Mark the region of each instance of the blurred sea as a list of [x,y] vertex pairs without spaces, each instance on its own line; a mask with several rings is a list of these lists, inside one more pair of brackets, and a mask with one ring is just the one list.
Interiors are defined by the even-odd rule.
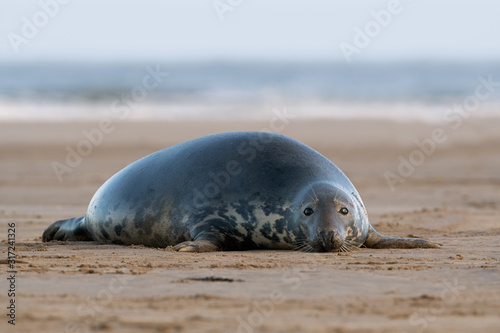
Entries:
[[[183,119],[249,119],[266,117],[273,108],[286,108],[291,113],[303,117],[315,118],[322,117],[339,118],[362,117],[404,119],[438,119],[445,108],[462,103],[467,96],[473,95],[481,77],[487,78],[491,75],[494,82],[500,82],[500,63],[374,63],[368,64],[322,63],[245,63],[208,62],[204,63],[128,64],[0,64],[0,121],[21,120],[25,121],[54,120],[94,120],[115,113],[119,107],[129,108],[128,120]],[[491,117],[500,117],[500,83],[488,101],[481,102],[477,114]],[[168,74],[158,85],[150,90],[143,87],[144,79],[155,69]],[[155,82],[152,78],[147,80],[150,85]]]

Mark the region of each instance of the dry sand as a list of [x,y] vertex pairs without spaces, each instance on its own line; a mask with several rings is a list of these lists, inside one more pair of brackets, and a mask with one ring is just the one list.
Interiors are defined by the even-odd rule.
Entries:
[[0,323],[0,332],[183,332],[445,332],[500,332],[500,258],[498,213],[500,208],[500,121],[467,119],[458,131],[445,127],[448,138],[393,192],[383,177],[385,171],[397,172],[400,155],[407,158],[416,147],[414,140],[429,138],[436,125],[417,123],[400,124],[383,121],[293,121],[282,133],[303,141],[330,158],[350,177],[365,201],[371,222],[381,233],[397,236],[417,235],[444,244],[440,250],[383,250],[365,249],[349,254],[272,251],[226,252],[199,254],[175,253],[170,250],[133,246],[129,247],[80,242],[40,243],[42,230],[57,219],[84,215],[88,203],[96,189],[115,172],[144,155],[185,140],[212,133],[234,130],[260,130],[270,124],[262,123],[121,123],[60,183],[51,166],[52,161],[64,162],[67,144],[73,147],[83,138],[81,130],[97,128],[95,123],[0,124],[0,174],[1,266],[0,303],[4,314],[9,300],[7,293],[7,222],[15,222],[17,247],[16,326],[12,327],[3,314]]

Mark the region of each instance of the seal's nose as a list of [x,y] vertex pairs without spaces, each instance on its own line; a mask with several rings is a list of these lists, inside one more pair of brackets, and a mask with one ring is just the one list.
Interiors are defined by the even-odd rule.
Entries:
[[323,230],[318,233],[318,238],[320,238],[325,251],[331,251],[339,247],[342,242],[339,235],[333,230]]

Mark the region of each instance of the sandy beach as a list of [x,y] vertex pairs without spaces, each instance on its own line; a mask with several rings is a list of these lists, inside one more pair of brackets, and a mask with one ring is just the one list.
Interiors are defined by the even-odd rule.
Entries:
[[[353,182],[366,204],[371,222],[380,233],[393,236],[418,236],[443,244],[442,249],[398,250],[361,249],[352,253],[309,253],[278,251],[221,252],[197,254],[177,253],[171,250],[131,246],[103,245],[90,242],[41,242],[42,231],[55,220],[83,216],[94,192],[113,174],[137,159],[158,150],[186,140],[214,133],[237,130],[261,130],[270,126],[268,122],[120,122],[72,168],[58,178],[53,168],[54,161],[65,165],[69,147],[75,149],[85,137],[81,132],[99,128],[99,123],[0,123],[0,177],[1,263],[0,304],[3,308],[0,332],[331,332],[500,332],[500,225],[498,219],[500,199],[500,121],[470,117],[457,130],[442,124],[420,123],[397,123],[381,120],[293,120],[280,132],[310,145],[338,165]],[[16,224],[16,327],[7,322],[8,291],[7,238],[8,223]],[[446,139],[430,144],[435,128],[442,128]],[[419,162],[406,169],[400,164],[412,159]],[[389,185],[386,175],[396,175],[398,180]],[[415,154],[426,141],[429,151]]]

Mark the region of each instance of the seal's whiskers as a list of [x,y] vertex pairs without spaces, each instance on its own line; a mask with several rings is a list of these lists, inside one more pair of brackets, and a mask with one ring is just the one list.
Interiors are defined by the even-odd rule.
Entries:
[[353,242],[348,240],[344,240],[342,247],[344,247],[345,250],[346,248],[346,252],[352,252],[359,251],[359,245],[361,244]]
[[314,199],[318,201],[319,200],[311,184],[309,184],[310,187],[315,197],[316,198]]

